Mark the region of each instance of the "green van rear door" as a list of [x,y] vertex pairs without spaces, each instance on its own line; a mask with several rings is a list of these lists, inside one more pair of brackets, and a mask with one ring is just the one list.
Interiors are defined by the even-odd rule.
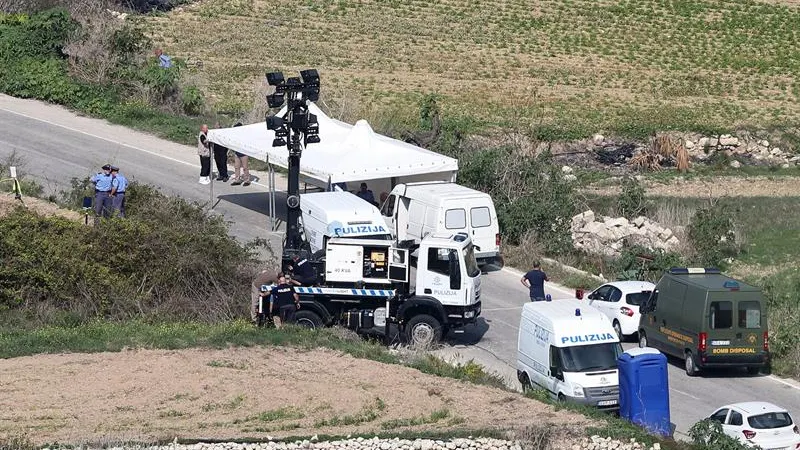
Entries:
[[766,325],[760,293],[752,292],[710,292],[708,304],[708,321],[707,354],[714,356],[734,357],[738,355],[745,356],[752,356],[761,352],[763,348],[763,329]]

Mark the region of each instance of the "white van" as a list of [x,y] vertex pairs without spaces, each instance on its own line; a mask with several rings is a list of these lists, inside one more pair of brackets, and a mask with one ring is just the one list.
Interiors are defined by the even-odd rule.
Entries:
[[619,409],[619,392],[617,359],[623,352],[618,336],[609,320],[601,311],[576,298],[550,301],[528,302],[523,306],[518,336],[517,369],[518,378],[524,387],[538,386],[550,392],[553,397],[563,401],[570,401],[612,410]]
[[375,206],[348,192],[338,191],[336,192],[321,192],[301,194],[301,200],[300,204],[301,212],[302,230],[313,254],[323,249],[329,237],[341,237],[380,240],[393,240],[384,220],[379,211]]
[[451,233],[465,232],[470,236],[476,248],[476,258],[481,266],[490,263],[503,267],[500,251],[500,239],[499,226],[493,201],[489,195],[454,183],[438,182],[419,182],[396,185],[382,205],[381,212],[391,232],[398,241],[413,240],[418,243],[429,233]]

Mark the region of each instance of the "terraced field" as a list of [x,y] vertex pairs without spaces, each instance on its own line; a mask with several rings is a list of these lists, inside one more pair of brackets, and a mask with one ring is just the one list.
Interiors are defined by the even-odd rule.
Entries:
[[544,125],[545,137],[577,137],[600,131],[639,135],[657,128],[705,129],[719,127],[787,125],[800,119],[800,82],[794,77],[800,67],[800,10],[796,1],[710,0],[547,0],[532,2],[521,0],[488,1],[484,0],[352,0],[326,1],[204,0],[166,15],[147,18],[153,37],[170,53],[204,65],[195,69],[201,84],[222,109],[250,109],[254,87],[262,83],[264,70],[277,67],[287,71],[314,66],[321,71],[326,96],[358,103],[354,115],[367,116],[381,109],[412,113],[421,94],[440,93],[448,110],[497,124],[509,117],[533,118]]

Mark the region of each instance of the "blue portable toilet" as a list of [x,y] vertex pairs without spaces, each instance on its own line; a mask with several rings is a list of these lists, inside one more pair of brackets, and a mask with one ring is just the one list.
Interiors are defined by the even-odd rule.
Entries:
[[667,357],[654,348],[632,348],[618,357],[620,416],[644,428],[652,433],[664,436],[671,436],[672,430],[670,418]]

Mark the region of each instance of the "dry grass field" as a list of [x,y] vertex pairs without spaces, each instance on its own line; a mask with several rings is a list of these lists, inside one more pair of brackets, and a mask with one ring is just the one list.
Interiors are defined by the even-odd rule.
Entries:
[[518,0],[489,1],[481,0],[347,0],[329,1],[203,0],[164,15],[146,18],[152,37],[169,53],[203,65],[194,69],[196,78],[221,110],[250,109],[254,88],[261,84],[265,70],[279,68],[287,72],[309,67],[319,68],[327,97],[346,98],[359,104],[356,114],[368,117],[376,107],[404,112],[410,118],[421,94],[438,93],[448,111],[499,124],[512,108],[521,109],[527,117],[540,118],[559,137],[577,137],[600,131],[634,134],[656,128],[694,128],[786,125],[800,119],[800,83],[795,76],[800,66],[797,26],[800,16],[796,1],[713,0],[703,1],[665,0],[548,0],[533,2]]

